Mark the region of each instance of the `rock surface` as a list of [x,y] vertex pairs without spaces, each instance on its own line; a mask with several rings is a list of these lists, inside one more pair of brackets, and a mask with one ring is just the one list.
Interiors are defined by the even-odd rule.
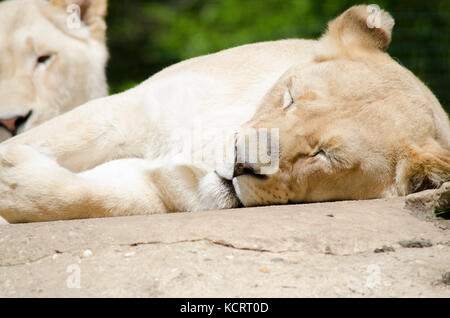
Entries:
[[[47,223],[0,226],[0,297],[450,297],[450,287],[444,280],[450,269],[450,231],[436,223],[416,216],[404,207],[405,198],[366,201],[339,202],[241,209],[236,210],[68,221]],[[426,242],[430,244],[413,244],[403,247],[399,243],[407,240]]]
[[410,195],[406,197],[406,208],[414,212],[417,216],[422,216],[428,219],[435,219],[435,210],[443,210],[450,211],[450,182],[445,182],[439,189],[435,190],[430,190],[424,191]]

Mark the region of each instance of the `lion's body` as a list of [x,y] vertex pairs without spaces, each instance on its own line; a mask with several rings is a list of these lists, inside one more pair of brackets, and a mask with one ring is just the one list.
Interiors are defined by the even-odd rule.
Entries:
[[[10,140],[0,147],[0,214],[10,222],[21,222],[230,208],[239,206],[342,199],[365,199],[409,194],[426,183],[437,184],[448,179],[450,127],[447,116],[432,93],[415,77],[382,51],[390,42],[391,19],[386,15],[385,35],[390,35],[387,44],[378,39],[371,48],[370,36],[361,37],[358,29],[344,32],[343,26],[354,22],[349,18],[337,20],[339,28],[330,24],[330,31],[320,40],[289,40],[248,45],[189,60],[165,69],[137,87],[121,94],[93,101]],[[259,167],[255,163],[245,162],[247,171],[251,168],[253,173],[236,175],[236,158],[242,149],[240,139],[244,134],[242,128],[278,128],[280,139],[280,165],[273,174],[259,178]],[[293,101],[284,108],[283,97]],[[233,188],[226,179],[232,179]]]

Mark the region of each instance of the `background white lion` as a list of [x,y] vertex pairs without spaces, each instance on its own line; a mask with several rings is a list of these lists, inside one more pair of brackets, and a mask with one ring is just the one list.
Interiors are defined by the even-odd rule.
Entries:
[[106,25],[104,19],[106,14],[107,0],[84,0],[72,1],[54,0],[50,1],[38,0],[11,0],[0,2],[0,142],[38,125],[52,118],[92,99],[106,96],[108,92],[105,71],[108,54],[105,42]]

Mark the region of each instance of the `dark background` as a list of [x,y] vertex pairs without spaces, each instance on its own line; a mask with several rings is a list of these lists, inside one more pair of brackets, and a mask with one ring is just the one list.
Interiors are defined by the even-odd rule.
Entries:
[[[135,85],[167,66],[185,59],[248,43],[289,38],[317,38],[325,29],[328,21],[343,12],[350,6],[361,2],[345,0],[157,0],[150,1],[134,0],[110,0],[108,20],[108,44],[111,51],[111,59],[108,66],[108,76],[111,93],[120,92]],[[377,1],[371,2],[390,12],[396,20],[393,36],[393,42],[388,52],[402,64],[411,70],[428,85],[437,96],[446,110],[450,112],[449,63],[450,0],[409,0],[407,1]]]

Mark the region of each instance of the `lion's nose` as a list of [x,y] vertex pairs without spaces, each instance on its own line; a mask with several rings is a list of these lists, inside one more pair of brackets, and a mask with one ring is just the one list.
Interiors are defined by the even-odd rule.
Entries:
[[6,119],[1,119],[0,117],[0,126],[2,126],[8,130],[11,134],[15,135],[19,126],[26,122],[29,118],[30,117],[32,112],[30,111],[27,115],[23,116],[16,116]]
[[252,165],[245,163],[235,163],[234,169],[233,178],[248,174],[254,175],[255,174],[255,170],[253,166],[252,168]]
[[244,175],[251,175],[255,177],[266,177],[271,174],[275,173],[278,169],[279,159],[279,147],[278,130],[270,131],[266,129],[254,130],[248,129],[247,131],[238,133],[236,136],[235,145],[235,155],[233,177],[238,177]]
[[13,134],[14,134],[17,128],[16,126],[16,122],[19,120],[20,116],[16,116],[8,119],[0,119],[0,125],[1,125],[7,129],[7,130]]
[[[260,154],[260,150],[258,146],[258,136],[256,135],[252,139],[247,135],[241,134],[236,138],[235,151],[235,159],[233,177],[238,177],[244,175],[252,175],[254,176],[261,175],[261,166],[262,164],[258,155]],[[265,154],[270,156],[270,149],[265,149]]]
[[254,175],[258,171],[257,166],[258,163],[255,157],[255,149],[257,142],[256,140],[257,138],[256,134],[252,141],[247,134],[241,132],[236,135],[235,146],[235,152],[233,178],[238,177],[244,175]]

